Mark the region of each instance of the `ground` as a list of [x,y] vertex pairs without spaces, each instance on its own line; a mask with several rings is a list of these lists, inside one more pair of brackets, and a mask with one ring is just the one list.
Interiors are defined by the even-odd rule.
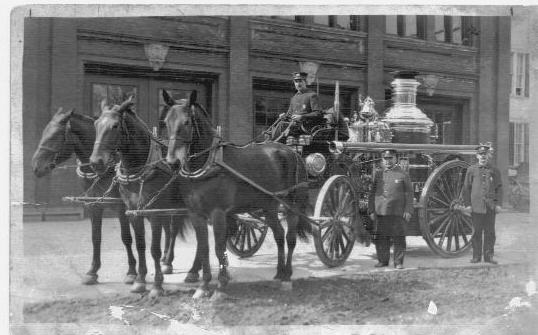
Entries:
[[[376,261],[374,247],[355,246],[344,266],[329,269],[319,261],[312,242],[299,242],[294,257],[293,290],[284,292],[273,279],[276,262],[276,246],[270,233],[257,254],[244,260],[230,255],[231,280],[224,297],[192,299],[196,286],[183,284],[183,279],[192,262],[194,243],[191,235],[177,243],[173,274],[165,276],[165,296],[153,301],[147,295],[131,294],[122,280],[126,270],[124,249],[119,239],[119,228],[115,220],[107,219],[103,225],[102,266],[99,272],[99,285],[81,286],[80,279],[89,267],[91,244],[88,237],[89,223],[84,221],[68,222],[37,222],[24,224],[24,246],[22,258],[14,258],[11,276],[12,307],[11,329],[13,334],[123,334],[266,334],[417,334],[431,334],[432,325],[436,334],[534,334],[538,317],[536,295],[528,297],[524,286],[532,279],[538,281],[536,262],[536,228],[528,214],[505,213],[498,216],[495,256],[501,265],[469,264],[470,252],[455,258],[443,258],[433,254],[421,237],[408,237],[405,270],[396,270],[392,267],[378,269],[373,267]],[[148,289],[152,280],[152,261],[148,256]],[[521,298],[521,305],[506,309],[516,296]],[[435,315],[427,312],[431,300],[439,312]]]
[[[168,290],[165,296],[155,300],[143,295],[120,294],[100,299],[71,299],[62,301],[28,304],[24,308],[25,322],[85,323],[143,325],[166,327],[174,320],[180,323],[190,323],[201,327],[269,325],[390,324],[412,325],[416,324],[455,325],[499,322],[506,326],[511,320],[530,319],[536,324],[538,298],[526,296],[525,287],[529,272],[527,265],[496,266],[482,265],[474,268],[407,270],[322,278],[307,278],[294,281],[292,292],[279,290],[278,282],[268,281],[245,283],[231,283],[225,291],[227,296],[217,300],[209,298],[192,299],[192,291]],[[512,311],[506,309],[511,299],[518,296],[532,303],[531,307],[520,307]],[[123,315],[119,318],[112,316],[110,306],[122,307]],[[434,301],[439,313],[435,316],[427,312],[430,301]]]

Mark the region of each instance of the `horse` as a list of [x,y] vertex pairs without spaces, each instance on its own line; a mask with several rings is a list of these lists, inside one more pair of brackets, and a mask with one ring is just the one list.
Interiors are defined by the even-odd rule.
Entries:
[[[117,172],[117,176],[119,183],[119,192],[128,209],[137,209],[152,202],[151,208],[181,208],[183,201],[178,190],[178,182],[169,182],[172,176],[172,171],[162,158],[161,149],[146,125],[131,108],[133,104],[132,97],[120,106],[116,105],[109,108],[103,100],[101,106],[102,112],[99,118],[95,121],[96,137],[90,161],[92,167],[98,174],[104,172],[114,153],[117,152],[121,162]],[[152,236],[151,241],[151,253],[155,266],[155,274],[154,283],[150,292],[150,297],[156,297],[162,295],[163,274],[159,261],[161,254],[160,244],[162,227],[171,222],[171,227],[182,236],[185,224],[183,217],[175,216],[155,216],[147,217],[151,225]],[[139,263],[138,275],[130,291],[140,293],[146,291],[145,278],[147,271],[145,259],[144,217],[133,217],[132,222],[135,230]],[[199,266],[195,260],[194,270],[189,271],[187,279],[193,276],[195,282]]]
[[[306,217],[296,214],[304,213],[308,205],[308,190],[306,169],[300,156],[285,145],[278,143],[252,143],[244,147],[240,147],[221,141],[217,131],[212,127],[209,116],[203,107],[196,102],[196,91],[192,91],[188,99],[175,100],[163,89],[163,98],[167,108],[165,120],[169,137],[169,145],[166,159],[169,164],[178,168],[181,176],[186,179],[185,186],[180,188],[189,211],[189,216],[192,224],[197,230],[197,241],[198,245],[196,259],[202,263],[203,281],[194,296],[209,293],[209,284],[211,277],[207,236],[202,235],[208,218],[213,226],[215,243],[215,253],[219,261],[218,290],[224,289],[230,279],[225,248],[226,239],[230,234],[227,226],[231,223],[234,214],[263,209],[266,223],[272,230],[278,249],[277,269],[275,279],[280,280],[282,289],[291,289],[292,257],[298,235],[305,240],[312,231],[312,227]],[[288,230],[286,237],[288,250],[287,257],[284,251],[284,230],[278,218],[278,211],[282,201],[286,202],[288,210],[287,216]]]
[[[99,176],[94,173],[88,165],[89,159],[95,138],[94,120],[87,116],[76,113],[73,109],[65,111],[60,107],[43,131],[38,147],[32,158],[32,166],[35,176],[39,178],[50,174],[54,168],[68,159],[74,154],[78,160],[77,174],[80,178],[82,188],[88,196],[101,197],[110,186],[114,173],[113,169]],[[97,203],[88,207],[91,224],[91,235],[93,250],[92,262],[89,270],[82,279],[82,283],[86,285],[97,284],[98,272],[101,266],[101,242],[103,206]],[[136,276],[135,261],[131,247],[132,243],[128,220],[125,215],[125,205],[115,206],[120,224],[121,238],[127,252],[129,268],[123,283],[132,284]],[[110,196],[115,197],[119,195],[117,187],[110,191]]]

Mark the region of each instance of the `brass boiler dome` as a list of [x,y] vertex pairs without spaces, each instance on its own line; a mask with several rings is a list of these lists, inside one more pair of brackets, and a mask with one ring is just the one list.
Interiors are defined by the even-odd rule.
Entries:
[[432,129],[434,126],[434,122],[416,106],[416,97],[417,89],[420,84],[414,77],[419,73],[411,71],[401,71],[395,73],[395,79],[391,82],[392,90],[392,96],[393,106],[387,111],[383,121],[390,125],[393,136],[392,143],[432,143]]

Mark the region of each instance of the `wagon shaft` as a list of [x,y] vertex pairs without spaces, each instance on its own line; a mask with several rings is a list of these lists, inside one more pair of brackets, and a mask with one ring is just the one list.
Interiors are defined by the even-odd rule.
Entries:
[[181,216],[189,214],[186,208],[182,208],[180,209],[155,209],[133,210],[127,210],[126,213],[127,216],[168,216],[172,215]]
[[103,204],[122,204],[124,203],[122,199],[121,198],[107,197],[77,197],[67,196],[62,198],[63,201],[65,201],[86,204],[96,204],[94,203]]

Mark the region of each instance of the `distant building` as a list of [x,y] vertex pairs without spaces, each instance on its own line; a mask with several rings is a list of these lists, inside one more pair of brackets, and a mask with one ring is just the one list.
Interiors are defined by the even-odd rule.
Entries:
[[[225,138],[239,144],[247,142],[275,120],[279,113],[286,111],[293,89],[290,74],[300,68],[311,71],[319,66],[312,86],[319,90],[323,107],[332,107],[335,81],[340,81],[340,107],[345,116],[358,107],[358,97],[369,95],[377,102],[376,109],[381,112],[389,106],[391,71],[412,70],[431,76],[428,87],[420,86],[416,103],[438,126],[443,144],[475,144],[482,141],[493,141],[497,151],[497,165],[505,174],[509,163],[505,158],[510,154],[508,117],[510,84],[511,24],[510,17],[432,16],[352,16],[272,16],[99,18],[26,18],[24,29],[23,83],[24,201],[59,204],[62,195],[79,193],[74,171],[64,170],[38,181],[32,174],[30,160],[43,128],[58,107],[75,108],[86,114],[98,116],[100,99],[117,100],[126,92],[136,92],[137,112],[151,125],[156,125],[163,103],[160,93],[165,88],[178,99],[194,88],[198,90],[199,101],[207,107],[215,124],[222,125]],[[521,86],[514,99],[525,99],[529,88]],[[514,117],[514,122],[525,121]]]
[[509,166],[523,170],[524,182],[528,183],[529,164],[530,158],[529,151],[531,123],[531,117],[538,112],[538,102],[537,85],[538,75],[537,71],[538,61],[538,20],[536,8],[522,7],[513,7],[514,14],[511,25],[511,76],[510,109],[509,117],[510,127]]

